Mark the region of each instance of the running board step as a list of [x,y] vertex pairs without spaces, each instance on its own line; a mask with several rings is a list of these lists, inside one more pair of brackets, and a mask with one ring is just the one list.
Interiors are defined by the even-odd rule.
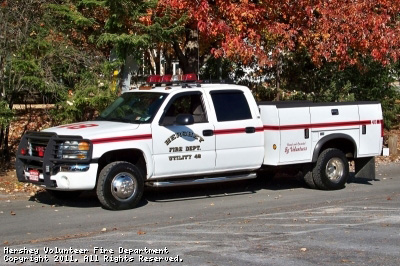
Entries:
[[215,177],[203,178],[195,179],[177,180],[161,181],[147,182],[146,185],[152,187],[166,187],[181,186],[188,185],[207,184],[223,182],[234,181],[242,180],[253,179],[257,177],[257,173],[250,173],[250,174],[221,177]]

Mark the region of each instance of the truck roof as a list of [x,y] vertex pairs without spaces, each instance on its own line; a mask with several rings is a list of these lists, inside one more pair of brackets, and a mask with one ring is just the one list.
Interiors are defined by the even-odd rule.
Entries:
[[204,91],[219,90],[231,90],[235,89],[242,90],[249,90],[249,88],[245,86],[233,84],[210,83],[200,83],[200,88],[199,86],[198,88],[196,83],[189,83],[184,85],[182,84],[178,85],[164,86],[150,87],[152,86],[144,86],[126,91],[123,93],[136,92],[140,91],[142,92],[146,91],[150,92],[167,93],[167,94],[178,91],[188,91],[196,89],[199,89]]

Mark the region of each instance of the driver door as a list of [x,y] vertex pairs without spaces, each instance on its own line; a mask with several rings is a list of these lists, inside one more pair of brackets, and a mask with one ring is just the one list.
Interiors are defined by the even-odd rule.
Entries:
[[[185,175],[192,175],[214,171],[216,158],[215,147],[215,137],[213,133],[214,129],[213,124],[209,122],[207,115],[207,111],[202,92],[200,91],[193,91],[179,93],[172,97],[164,109],[164,113],[159,121],[153,121],[152,128],[154,157],[155,177],[163,177]],[[184,125],[182,124],[177,124],[176,119],[178,115],[191,115],[193,118],[193,123]]]

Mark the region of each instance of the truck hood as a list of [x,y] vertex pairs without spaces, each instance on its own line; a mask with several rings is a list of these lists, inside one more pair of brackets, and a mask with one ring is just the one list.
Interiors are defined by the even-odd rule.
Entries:
[[81,136],[85,139],[91,139],[100,137],[107,136],[114,132],[118,132],[118,135],[124,135],[123,132],[135,130],[139,127],[139,124],[124,123],[120,122],[100,121],[84,121],[86,122],[81,122],[70,124],[57,126],[43,130],[43,132],[53,132],[59,135],[77,135]]

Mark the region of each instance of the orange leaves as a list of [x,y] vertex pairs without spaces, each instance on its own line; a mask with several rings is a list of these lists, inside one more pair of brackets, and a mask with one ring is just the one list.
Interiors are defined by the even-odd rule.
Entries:
[[152,23],[152,18],[154,11],[151,9],[147,9],[146,15],[139,18],[139,21],[143,24],[147,26],[151,25]]
[[345,1],[335,0],[328,1],[318,0],[283,1],[279,0],[259,1],[237,0],[239,1],[219,0],[212,1],[204,0],[193,1],[185,0],[162,0],[158,3],[185,13],[196,22],[201,33],[205,36],[218,40],[219,47],[211,51],[217,56],[223,56],[248,62],[256,58],[259,64],[270,64],[274,62],[274,56],[299,49],[307,49],[314,63],[320,64],[326,61],[340,62],[343,66],[356,64],[361,57],[370,56],[383,64],[400,59],[400,24],[397,17],[400,12],[400,1],[378,0]]

